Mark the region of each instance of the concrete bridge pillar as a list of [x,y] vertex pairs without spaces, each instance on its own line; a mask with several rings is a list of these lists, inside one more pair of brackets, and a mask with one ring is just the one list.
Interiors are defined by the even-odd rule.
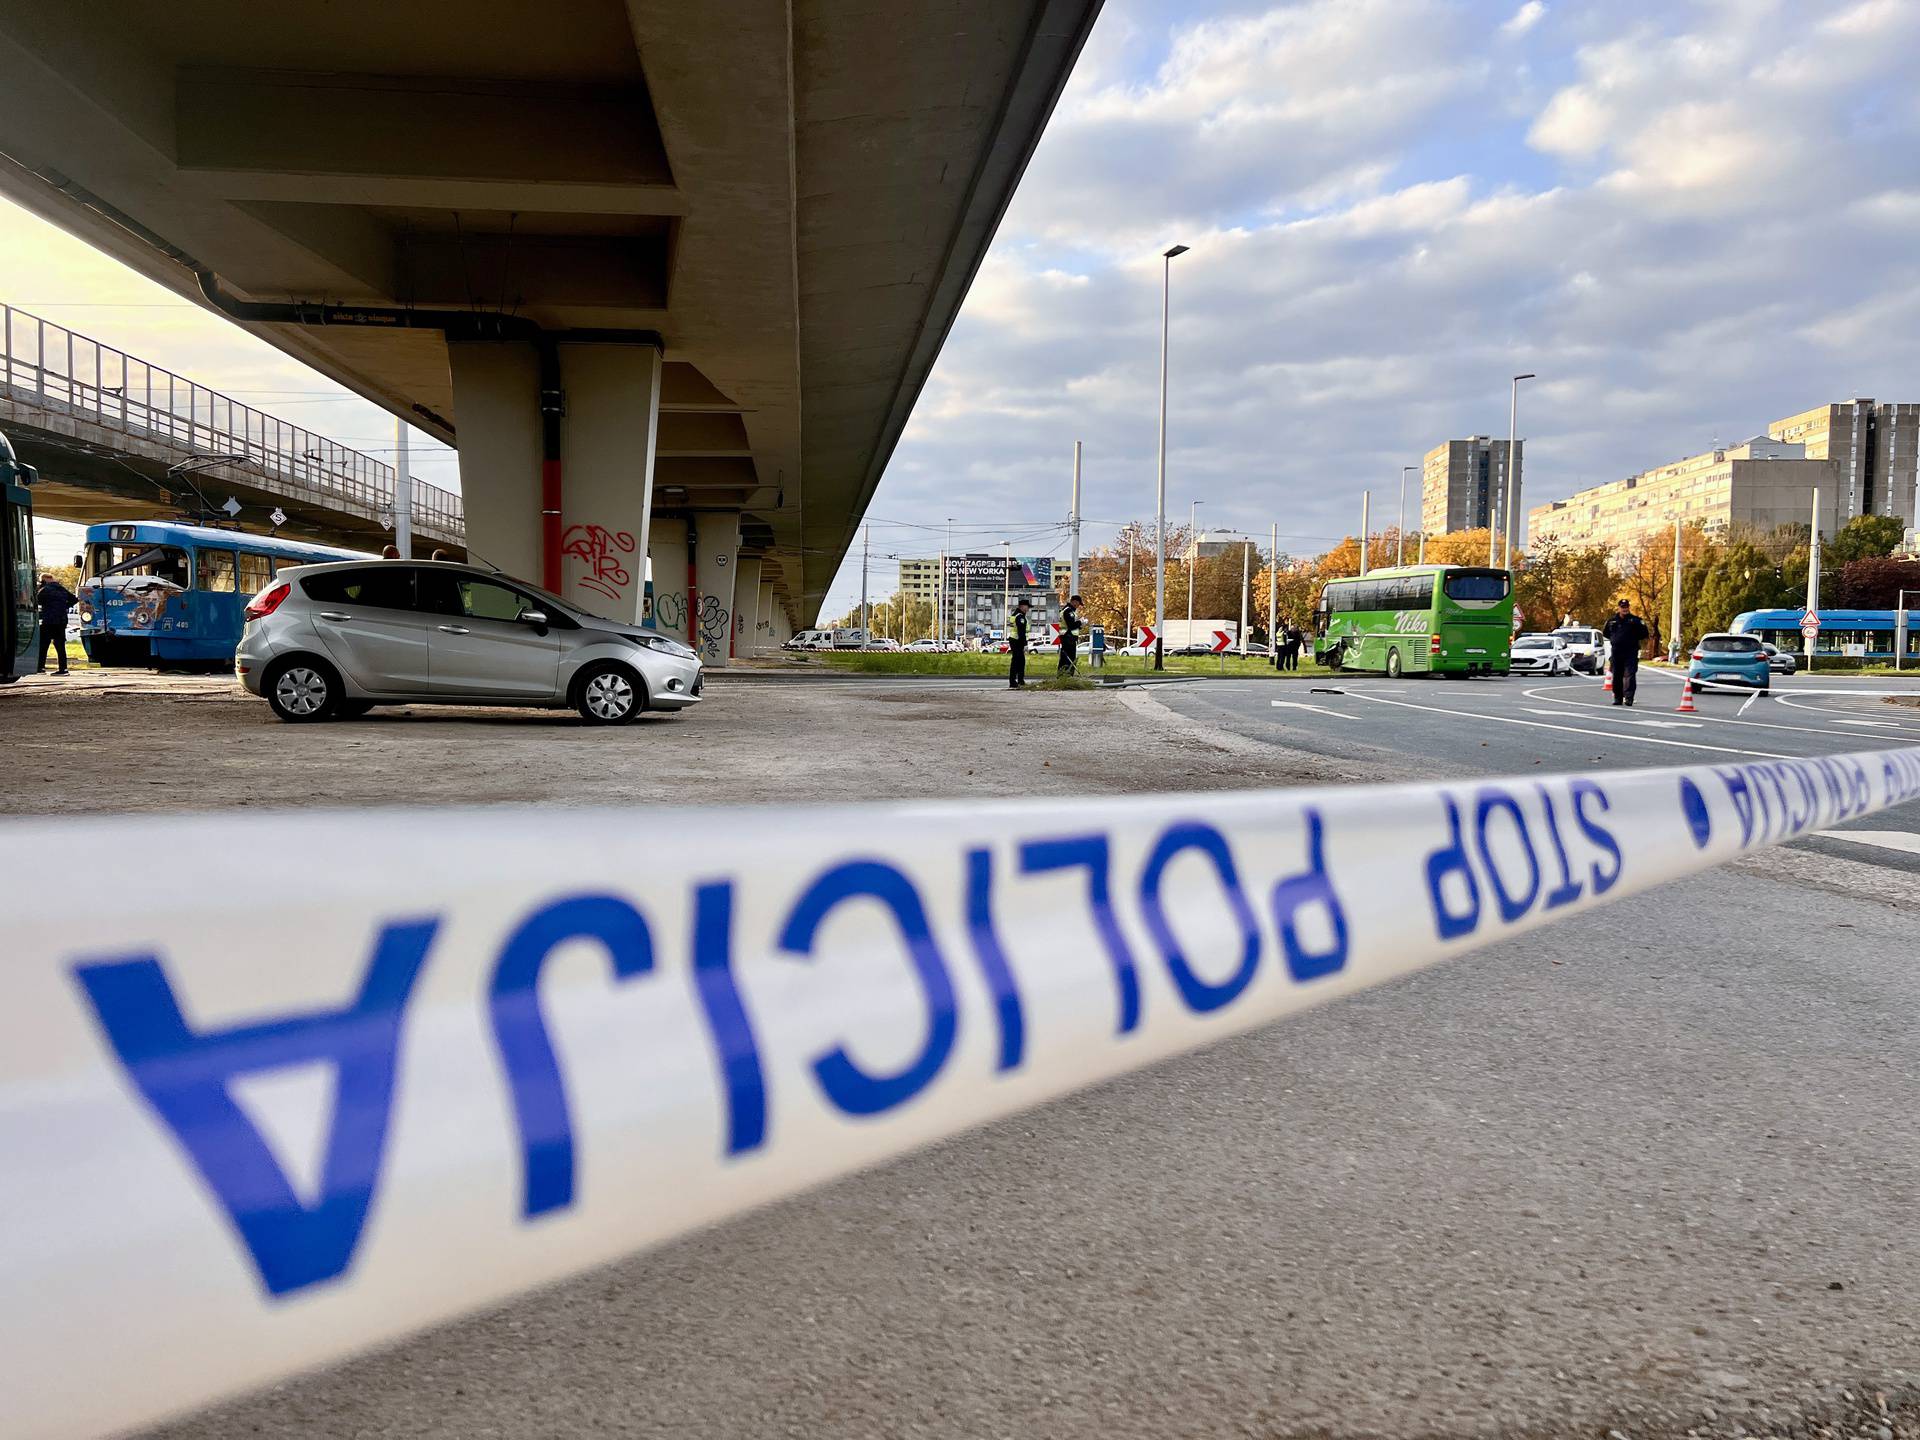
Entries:
[[738,559],[734,584],[735,603],[734,607],[733,648],[736,657],[753,656],[757,649],[757,627],[763,565],[760,555],[743,555]]
[[[558,347],[565,413],[561,423],[561,521],[560,592],[564,599],[596,615],[635,624],[642,614],[661,371],[661,353],[651,346],[569,342]],[[460,468],[470,557],[533,583],[544,580],[541,395],[538,357],[531,344],[463,341],[449,345],[459,437]]]
[[693,644],[696,637],[689,623],[690,582],[688,568],[687,520],[681,516],[660,516],[652,521],[649,544],[654,590],[653,625],[662,634]]
[[697,593],[694,603],[694,639],[690,641],[708,667],[726,666],[733,653],[733,616],[741,515],[736,511],[699,511],[692,517]]
[[774,637],[774,619],[777,609],[775,585],[767,567],[763,565],[760,593],[757,605],[756,646],[761,653],[777,649],[777,643]]

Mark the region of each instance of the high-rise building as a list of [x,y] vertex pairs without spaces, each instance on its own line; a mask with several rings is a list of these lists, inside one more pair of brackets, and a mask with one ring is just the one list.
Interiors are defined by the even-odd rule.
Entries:
[[[1916,447],[1920,439],[1920,405],[1856,400],[1821,406],[1770,424],[1768,434],[1777,440],[1804,443],[1808,459],[1828,460],[1831,468],[1834,512],[1839,522],[1864,514],[1899,516],[1908,525],[1915,523]],[[1823,492],[1823,513],[1830,501]]]
[[[1504,506],[1509,442],[1474,435],[1466,439],[1447,441],[1428,452],[1424,459],[1420,527],[1425,534],[1437,534],[1492,527]],[[1515,513],[1522,513],[1519,487],[1524,478],[1524,441],[1516,443]],[[1522,541],[1516,528],[1512,537],[1515,547]]]
[[1821,532],[1829,537],[1848,521],[1862,514],[1895,515],[1911,526],[1915,515],[1916,444],[1920,439],[1920,405],[1855,400],[1816,408],[1771,424],[1769,432],[1738,445],[1710,450],[1534,508],[1529,514],[1528,539],[1534,544],[1550,539],[1573,545],[1603,545],[1625,552],[1650,537],[1668,536],[1676,518],[1720,536],[1736,528],[1762,531],[1810,521],[1813,490],[1820,489]]

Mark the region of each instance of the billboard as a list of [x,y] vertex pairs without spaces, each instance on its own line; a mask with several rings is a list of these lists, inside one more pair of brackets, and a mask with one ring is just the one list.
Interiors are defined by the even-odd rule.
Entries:
[[1001,555],[969,554],[950,557],[948,564],[952,583],[968,588],[983,587],[1035,590],[1052,590],[1052,557],[1008,557]]

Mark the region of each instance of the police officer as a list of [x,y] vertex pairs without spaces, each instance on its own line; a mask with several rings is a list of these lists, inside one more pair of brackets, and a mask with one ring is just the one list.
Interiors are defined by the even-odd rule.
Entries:
[[1613,685],[1613,705],[1633,707],[1641,648],[1650,635],[1644,622],[1631,612],[1630,602],[1623,597],[1617,604],[1617,612],[1606,624],[1603,634],[1608,643]]
[[1010,620],[1008,633],[1010,658],[1009,683],[1010,688],[1022,688],[1025,684],[1026,653],[1030,623],[1029,619],[1030,601],[1023,595],[1016,603],[1015,611]]
[[1061,615],[1061,628],[1058,673],[1063,676],[1077,675],[1077,650],[1079,633],[1082,626],[1080,615],[1081,597],[1076,594],[1069,597]]
[[57,652],[59,663],[56,675],[68,675],[68,656],[65,633],[70,609],[77,601],[77,597],[50,574],[43,574],[37,596],[41,628],[39,666],[44,671],[49,646]]

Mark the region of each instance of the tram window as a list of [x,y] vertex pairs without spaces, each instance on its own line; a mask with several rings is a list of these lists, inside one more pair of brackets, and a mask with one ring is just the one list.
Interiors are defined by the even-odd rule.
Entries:
[[236,577],[235,552],[228,550],[199,550],[197,554],[197,571],[196,588],[204,592],[231,593],[235,591]]

